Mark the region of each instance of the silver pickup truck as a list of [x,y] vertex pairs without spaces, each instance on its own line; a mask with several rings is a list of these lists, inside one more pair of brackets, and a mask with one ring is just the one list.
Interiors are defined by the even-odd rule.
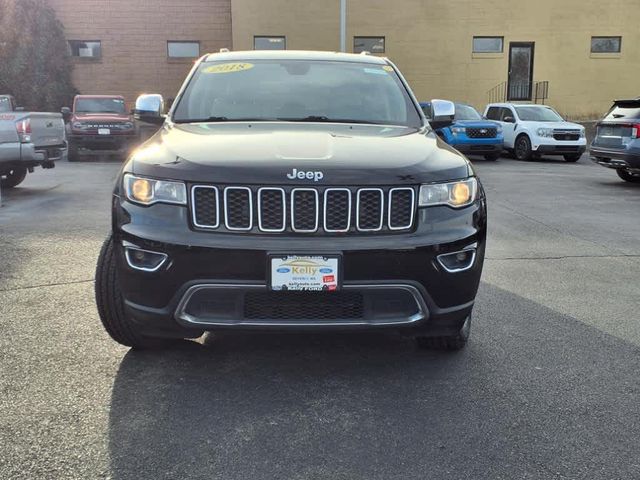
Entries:
[[65,127],[62,116],[58,113],[26,112],[16,106],[14,98],[9,95],[0,95],[0,187],[9,188],[14,187],[23,181],[28,171],[33,173],[34,167],[53,168],[55,161],[61,159],[67,150]]

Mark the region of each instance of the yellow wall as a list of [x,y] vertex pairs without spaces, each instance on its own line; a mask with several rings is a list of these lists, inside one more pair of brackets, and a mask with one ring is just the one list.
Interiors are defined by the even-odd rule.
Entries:
[[[347,51],[353,50],[353,36],[386,36],[386,55],[399,66],[420,99],[443,98],[469,102],[482,109],[487,102],[489,90],[507,79],[509,41],[535,42],[534,81],[548,80],[550,98],[546,101],[571,118],[597,118],[608,108],[614,98],[640,96],[640,0],[348,0]],[[286,35],[288,49],[339,50],[339,0],[232,0],[233,46],[235,50],[253,49],[253,35]],[[595,58],[590,53],[590,36],[622,36],[622,54]],[[472,36],[504,36],[504,53],[496,55],[472,55]]]

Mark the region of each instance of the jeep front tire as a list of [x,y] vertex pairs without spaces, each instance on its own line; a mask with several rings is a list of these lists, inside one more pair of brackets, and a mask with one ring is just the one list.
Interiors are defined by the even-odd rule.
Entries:
[[95,279],[95,295],[99,316],[104,327],[113,340],[125,346],[140,349],[160,348],[169,344],[170,340],[147,337],[141,334],[138,327],[126,314],[123,297],[119,286],[116,267],[116,254],[112,235],[110,233],[102,247],[97,263]]

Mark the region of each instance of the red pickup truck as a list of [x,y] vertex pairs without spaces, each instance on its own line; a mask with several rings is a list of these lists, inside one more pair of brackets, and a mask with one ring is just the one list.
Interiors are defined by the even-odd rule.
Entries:
[[126,109],[124,97],[115,95],[77,95],[74,99],[72,111],[66,108],[62,112],[68,119],[69,161],[76,161],[85,155],[117,155],[125,158],[138,141],[138,133],[133,117]]

